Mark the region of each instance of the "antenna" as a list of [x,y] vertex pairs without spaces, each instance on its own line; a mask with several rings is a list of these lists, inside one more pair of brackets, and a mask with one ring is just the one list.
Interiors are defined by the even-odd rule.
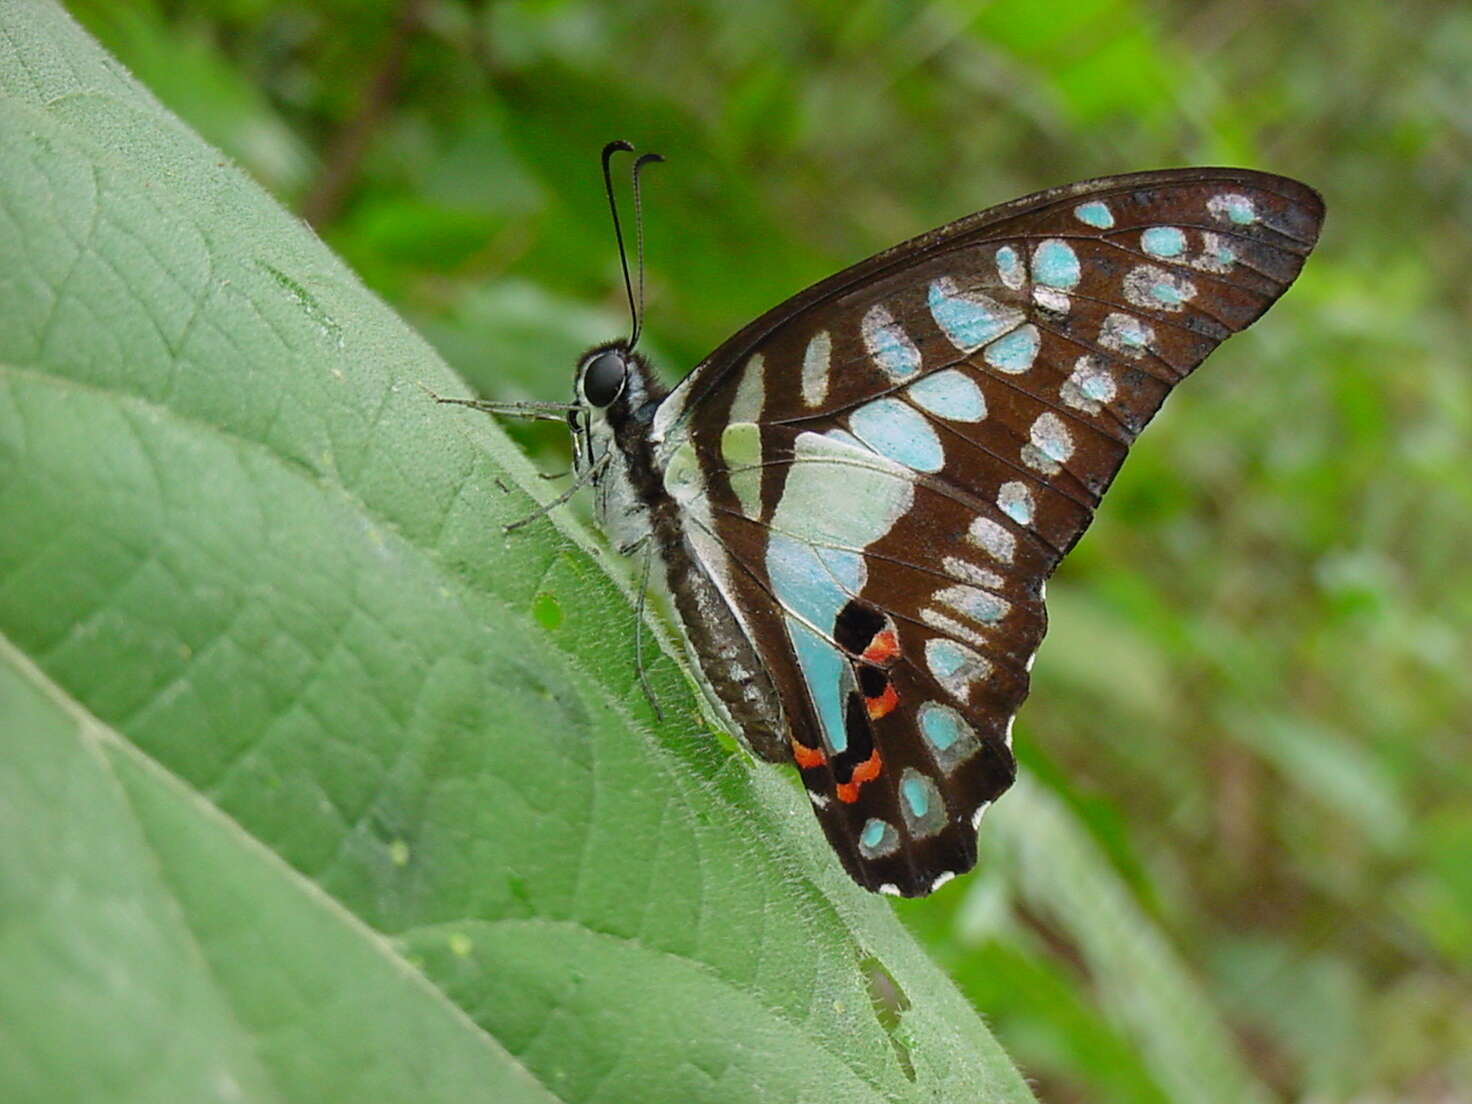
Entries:
[[[613,140],[603,147],[601,158],[605,189],[610,208],[629,306],[634,337],[638,336],[639,320],[620,224],[611,178],[610,163],[612,155],[616,152],[634,152],[634,147],[625,140]],[[631,337],[630,347],[633,341]]]
[[635,346],[642,331],[645,295],[644,232],[639,184],[641,171],[645,165],[665,161],[661,154],[647,153],[637,157],[632,169],[632,187],[636,224],[636,243],[638,279],[637,311],[634,317],[633,331],[629,344],[630,351]]

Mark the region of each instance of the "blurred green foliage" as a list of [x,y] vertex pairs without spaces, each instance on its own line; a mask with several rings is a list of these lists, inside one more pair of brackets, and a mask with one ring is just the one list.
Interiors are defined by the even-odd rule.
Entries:
[[[1191,163],[1240,163],[1302,178],[1326,194],[1327,233],[1299,283],[1257,328],[1225,345],[1140,442],[1093,528],[1050,588],[1052,624],[1016,741],[1033,783],[1018,800],[1110,904],[1096,914],[1048,867],[1057,851],[1028,846],[1027,823],[1000,833],[980,873],[900,912],[971,996],[1047,1101],[1184,1100],[1185,1041],[1173,994],[1228,1025],[1235,1058],[1277,1099],[1434,1101],[1472,1099],[1472,699],[1468,629],[1472,624],[1472,385],[1466,321],[1472,312],[1472,7],[1444,3],[1055,3],[669,3],[209,0],[186,4],[73,0],[70,10],[171,108],[297,210],[479,390],[497,396],[565,397],[576,352],[623,329],[622,292],[595,163],[600,144],[620,135],[669,158],[646,175],[650,347],[673,378],[753,315],[828,272],[931,226],[1022,193],[1092,175]],[[562,434],[539,427],[515,431],[547,467],[557,467]],[[1200,1099],[1228,1099],[1201,1069]]]

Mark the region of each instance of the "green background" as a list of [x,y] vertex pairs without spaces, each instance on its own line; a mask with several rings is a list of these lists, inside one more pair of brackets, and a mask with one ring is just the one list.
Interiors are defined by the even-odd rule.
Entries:
[[[6,1099],[495,1100],[995,1099],[1065,1101],[1472,1100],[1472,475],[1472,387],[1465,322],[1472,313],[1472,9],[1460,4],[815,3],[73,2],[68,9],[122,64],[106,59],[49,3],[0,1],[0,876],[0,1086]],[[627,325],[595,154],[613,136],[666,155],[647,175],[648,350],[673,379],[753,315],[840,266],[942,222],[1029,191],[1094,175],[1196,163],[1257,166],[1314,184],[1329,206],[1321,246],[1288,296],[1171,398],[1049,590],[1051,624],[1015,740],[1026,778],[987,818],[980,869],[927,900],[891,905],[848,887],[790,783],[709,733],[671,661],[653,667],[667,722],[652,719],[633,678],[631,611],[573,515],[509,539],[498,530],[548,493],[494,425],[432,407],[412,381],[501,397],[566,398],[576,353]],[[506,432],[545,471],[566,466],[565,432],[518,424]],[[244,178],[309,222],[346,268]]]

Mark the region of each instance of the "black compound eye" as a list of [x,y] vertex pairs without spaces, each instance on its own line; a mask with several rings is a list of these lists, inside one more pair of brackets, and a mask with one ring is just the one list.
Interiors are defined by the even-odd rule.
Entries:
[[610,350],[599,355],[588,366],[583,375],[583,393],[589,403],[596,407],[605,407],[612,403],[621,391],[625,381],[627,368],[625,360],[618,352]]

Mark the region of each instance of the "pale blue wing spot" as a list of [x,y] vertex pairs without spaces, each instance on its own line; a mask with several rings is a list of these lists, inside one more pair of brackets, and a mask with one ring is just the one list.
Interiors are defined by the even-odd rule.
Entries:
[[1178,228],[1170,226],[1157,226],[1146,229],[1141,235],[1141,244],[1144,251],[1156,257],[1167,258],[1180,256],[1186,250],[1186,241],[1184,233]]
[[820,549],[780,531],[773,531],[769,538],[767,553],[768,573],[774,592],[785,608],[823,631],[831,631],[840,610],[863,585],[865,571],[861,554],[852,551],[827,548]]
[[1083,393],[1089,398],[1097,402],[1111,402],[1115,396],[1116,390],[1113,379],[1103,369],[1083,375],[1080,386]]
[[[772,520],[773,527],[813,544],[859,549],[882,537],[910,508],[913,501],[913,474],[907,469],[875,453],[873,449],[855,441],[850,444],[842,430],[821,434],[806,432],[799,434],[787,480]],[[835,494],[835,488],[842,488],[842,495]]]
[[1010,330],[1022,320],[1022,313],[1018,309],[1006,306],[982,294],[973,292],[962,294],[950,278],[943,277],[931,282],[928,295],[929,309],[936,323],[955,347],[964,352],[972,351]]
[[840,754],[847,748],[847,734],[844,722],[843,700],[844,678],[847,662],[831,644],[794,617],[785,617],[789,635],[794,647],[803,678],[813,702],[822,732],[831,754]]
[[923,415],[898,399],[887,397],[866,403],[849,415],[849,423],[851,431],[876,452],[915,470],[927,472],[939,471],[944,465],[944,450],[934,429]]
[[1135,316],[1113,311],[1106,318],[1100,330],[1100,342],[1104,347],[1118,351],[1139,350],[1144,348],[1153,335],[1151,329],[1141,320]]
[[926,642],[924,651],[927,665],[939,684],[961,702],[968,701],[973,684],[988,677],[992,669],[988,660],[953,640],[946,637],[933,637]]
[[920,717],[920,725],[923,737],[935,752],[946,753],[961,739],[960,723],[959,718],[953,711],[934,706],[934,703],[926,703],[927,709],[922,709]]
[[883,838],[886,826],[884,822],[871,817],[866,823],[860,837],[860,844],[869,849],[876,847]]
[[864,586],[866,579],[866,570],[863,557],[860,553],[851,550],[824,547],[814,549],[815,553],[829,572],[835,583],[850,597],[856,595]]
[[1010,374],[1022,374],[1030,369],[1040,349],[1041,337],[1037,328],[1030,322],[988,344],[983,351],[983,356],[987,363],[998,370]]
[[966,664],[967,658],[962,648],[951,641],[941,638],[934,638],[926,643],[927,661],[933,673],[939,678],[948,678],[952,676]]
[[901,812],[912,835],[917,836],[933,835],[945,826],[946,810],[944,800],[934,782],[913,768],[906,768],[902,774],[899,787],[902,798]]
[[767,568],[774,595],[789,613],[785,618],[788,633],[818,716],[820,727],[831,752],[837,754],[847,747],[843,705],[847,662],[834,644],[809,626],[816,626],[824,632],[831,632],[840,610],[862,587],[866,577],[862,556],[857,552],[827,548],[819,549],[776,530],[770,534],[767,552]]
[[991,625],[1000,622],[1011,608],[1008,603],[985,590],[965,585],[958,585],[943,589],[934,596],[934,600],[956,611],[977,624]]
[[920,731],[938,766],[947,774],[979,749],[980,743],[975,733],[955,710],[934,702],[926,702],[920,708],[918,718]]
[[823,436],[828,439],[841,442],[856,449],[872,454],[872,450],[847,431],[841,428],[836,428],[824,431]]
[[1075,217],[1085,224],[1100,229],[1108,229],[1114,227],[1114,219],[1111,211],[1105,203],[1098,201],[1092,201],[1080,205],[1074,210]]
[[901,787],[904,798],[912,816],[918,818],[923,818],[928,810],[929,806],[929,795],[924,785],[923,780],[915,776],[908,776],[902,782]]
[[864,315],[861,325],[861,333],[866,349],[879,367],[897,383],[917,373],[921,366],[921,356],[918,349],[903,328],[883,305],[876,304]]
[[1179,310],[1183,302],[1194,297],[1197,291],[1193,283],[1177,273],[1149,264],[1135,266],[1125,275],[1122,286],[1126,299],[1131,303],[1148,309]]
[[1070,289],[1078,284],[1081,274],[1080,263],[1074,250],[1064,241],[1057,239],[1049,239],[1040,243],[1034,250],[1032,268],[1035,282],[1062,289]]
[[1073,442],[1064,423],[1054,414],[1050,412],[1041,415],[1036,419],[1030,432],[1031,442],[1044,456],[1055,463],[1061,464],[1071,457],[1073,450]]
[[1179,307],[1183,301],[1180,289],[1170,284],[1162,282],[1154,285],[1151,289],[1151,296],[1160,304],[1167,307]]
[[969,375],[959,369],[949,369],[923,378],[908,389],[907,394],[918,404],[931,413],[949,420],[964,422],[979,422],[986,417],[987,409],[982,392]]
[[898,833],[894,827],[886,822],[875,818],[869,818],[861,831],[859,839],[859,850],[864,857],[871,859],[878,858],[891,853],[898,847],[899,841]]
[[1009,245],[1004,245],[996,251],[995,257],[998,274],[1005,286],[1014,290],[1021,289],[1026,279],[1020,257],[1016,249]]
[[1050,412],[1038,416],[1030,430],[1030,441],[1021,450],[1021,458],[1026,465],[1049,476],[1055,475],[1059,472],[1061,465],[1071,457],[1074,446],[1065,424],[1054,414]]
[[999,508],[1018,524],[1025,526],[1031,523],[1033,512],[1033,502],[1031,492],[1026,485],[1016,481],[1011,481],[1002,485],[999,490],[997,500]]
[[1219,218],[1224,217],[1238,225],[1248,225],[1256,221],[1258,216],[1250,197],[1238,194],[1225,194],[1211,197],[1207,202],[1208,212]]
[[1113,401],[1116,394],[1116,384],[1103,359],[1087,353],[1078,359],[1070,376],[1060,388],[1060,397],[1066,405],[1097,415],[1100,411],[1102,404]]

